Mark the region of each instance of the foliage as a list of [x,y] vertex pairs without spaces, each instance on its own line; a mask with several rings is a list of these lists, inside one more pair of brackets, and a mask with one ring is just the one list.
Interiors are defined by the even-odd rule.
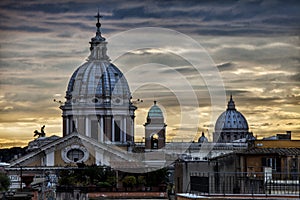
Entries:
[[140,175],[139,177],[138,175],[137,181],[139,185],[145,185],[146,184],[146,180],[145,176]]
[[[66,170],[63,170],[60,172],[59,183],[60,186],[89,186],[94,185],[99,186],[104,188],[111,187],[115,187],[118,180],[116,180],[116,173],[109,167],[93,165],[89,166],[81,165],[77,167],[79,168],[74,168]],[[125,177],[121,179],[121,180],[125,189],[132,188],[138,186],[149,186],[147,187],[157,186],[166,183],[167,172],[166,168],[142,174],[135,174],[125,173],[119,177]]]
[[101,166],[93,165],[89,166],[81,165],[77,168],[70,170],[62,170],[60,174],[59,183],[59,185],[64,186],[80,186],[97,185],[105,183],[104,185],[109,186],[107,185],[111,186],[115,185],[115,174],[110,168]]
[[0,161],[3,162],[10,162],[13,158],[14,160],[15,156],[22,156],[26,154],[26,148],[16,147],[12,147],[14,148],[10,148],[0,149]]
[[111,186],[115,186],[116,184],[116,180],[117,182],[115,175],[111,175],[109,176],[108,176],[106,180]]
[[126,187],[131,187],[131,188],[136,185],[137,182],[135,177],[133,176],[125,176],[122,181],[122,182],[125,188]]
[[7,191],[9,188],[10,184],[10,180],[9,178],[5,173],[1,172],[0,173],[0,191]]
[[76,181],[76,176],[75,178],[74,174],[72,170],[62,170],[60,173],[60,177],[58,181],[59,185],[64,186],[74,186]]
[[96,185],[103,188],[107,188],[112,186],[110,183],[106,182],[98,182]]
[[167,169],[165,168],[163,168],[161,169],[147,173],[146,184],[148,186],[157,186],[161,184],[166,182],[167,173]]

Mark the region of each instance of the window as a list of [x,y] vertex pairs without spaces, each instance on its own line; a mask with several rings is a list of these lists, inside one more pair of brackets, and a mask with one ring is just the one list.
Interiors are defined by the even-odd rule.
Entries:
[[271,167],[273,171],[278,172],[280,172],[280,159],[272,157],[264,157],[266,158],[262,158],[262,166],[265,167]]
[[72,161],[76,162],[82,159],[83,159],[84,155],[84,152],[79,149],[72,149],[68,151],[67,154],[68,159],[72,160]]
[[89,153],[86,148],[82,146],[77,144],[73,144],[73,145],[67,147],[61,150],[61,155],[64,162],[69,163],[78,163],[87,161],[89,157]]
[[116,142],[120,142],[121,140],[121,132],[120,127],[121,121],[120,120],[116,120],[114,123],[115,136],[115,140]]
[[98,121],[96,120],[91,120],[91,137],[96,140],[98,140]]
[[151,149],[158,149],[158,138],[159,138],[158,134],[154,134],[151,138]]

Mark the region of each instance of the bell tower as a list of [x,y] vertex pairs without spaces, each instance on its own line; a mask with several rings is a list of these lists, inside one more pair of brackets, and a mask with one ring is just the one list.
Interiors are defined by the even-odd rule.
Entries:
[[166,138],[166,126],[167,126],[164,122],[164,118],[162,110],[157,106],[157,102],[155,101],[154,100],[154,104],[150,109],[147,116],[147,120],[145,124],[144,123],[145,129],[145,150],[148,151],[159,149],[163,148],[165,146]]

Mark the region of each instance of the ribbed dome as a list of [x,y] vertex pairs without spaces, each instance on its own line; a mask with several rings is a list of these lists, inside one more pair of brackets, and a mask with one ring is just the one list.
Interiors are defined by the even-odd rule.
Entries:
[[231,97],[228,103],[228,107],[226,111],[221,114],[217,120],[215,127],[215,131],[218,132],[229,130],[233,131],[237,130],[238,131],[248,131],[248,124],[246,118],[239,112],[235,109],[235,105],[233,100],[231,95]]
[[129,103],[131,95],[129,87],[126,79],[120,70],[116,66],[109,62],[109,58],[106,54],[106,50],[107,51],[105,38],[101,36],[100,26],[102,25],[99,22],[100,15],[98,13],[98,19],[96,36],[92,38],[90,42],[91,46],[90,47],[91,53],[86,62],[79,67],[72,75],[67,88],[66,95],[67,103],[73,103],[71,104],[80,103],[109,103],[120,104]]
[[147,115],[148,118],[157,117],[163,117],[163,113],[161,109],[156,105],[156,101],[154,101],[154,104],[150,109],[148,113],[148,117]]
[[69,82],[67,90],[67,97],[69,97],[72,103],[77,103],[81,101],[90,101],[94,103],[99,102],[107,97],[110,98],[130,99],[130,92],[128,84],[124,76],[120,70],[114,65],[106,61],[93,60],[89,60],[89,61],[80,66],[73,74]]

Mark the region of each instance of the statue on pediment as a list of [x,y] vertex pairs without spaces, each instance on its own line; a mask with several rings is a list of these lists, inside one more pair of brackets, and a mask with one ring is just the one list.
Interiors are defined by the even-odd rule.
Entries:
[[44,131],[45,126],[44,124],[41,128],[41,132],[40,132],[37,130],[34,131],[34,137],[37,136],[39,137],[37,138],[44,137],[45,137],[46,133]]

